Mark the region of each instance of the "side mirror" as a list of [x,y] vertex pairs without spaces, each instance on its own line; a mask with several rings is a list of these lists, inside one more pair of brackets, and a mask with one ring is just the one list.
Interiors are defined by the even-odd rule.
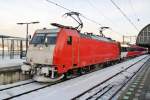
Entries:
[[31,39],[31,35],[28,35],[28,40],[30,45]]
[[31,35],[30,36],[29,34],[28,39],[31,40]]

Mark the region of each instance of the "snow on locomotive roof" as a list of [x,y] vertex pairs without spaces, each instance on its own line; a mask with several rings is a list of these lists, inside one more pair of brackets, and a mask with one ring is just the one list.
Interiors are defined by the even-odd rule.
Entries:
[[90,38],[97,40],[105,41],[108,42],[112,42],[116,40],[113,40],[110,38],[97,35],[91,34],[93,33],[89,33],[85,34],[86,33],[80,33],[80,35],[81,37]]
[[[81,37],[89,38],[93,39],[98,40],[109,42],[111,42],[116,41],[111,39],[111,38],[99,36],[100,35],[95,35],[91,33],[85,33],[87,34],[83,33],[79,33]],[[56,28],[54,29],[40,29],[36,30],[36,33],[56,33],[60,31],[60,28]]]
[[56,33],[60,31],[60,29],[58,28],[54,28],[56,29],[40,29],[36,30],[36,33]]

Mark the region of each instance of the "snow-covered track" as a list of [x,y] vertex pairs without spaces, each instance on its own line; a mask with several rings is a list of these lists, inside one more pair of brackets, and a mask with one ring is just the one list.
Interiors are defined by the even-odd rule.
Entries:
[[[16,98],[20,96],[22,96],[32,92],[36,92],[37,91],[51,86],[59,83],[73,79],[77,77],[81,77],[79,76],[73,76],[73,77],[63,80],[55,81],[57,82],[47,83],[40,83],[32,80],[32,81],[21,83],[23,84],[20,84],[9,86],[5,88],[0,88],[0,95],[2,95],[0,98],[0,100],[6,100]],[[17,93],[10,93],[11,91],[15,91],[17,90],[21,90],[22,91],[18,91]],[[88,73],[85,73],[84,75],[94,72],[92,71]],[[35,87],[37,88],[34,88]]]
[[31,82],[27,82],[20,84],[16,85],[7,87],[5,88],[0,89],[0,91],[8,90],[14,88],[18,87],[29,84],[34,83],[36,82],[34,81],[29,81]]
[[[56,82],[47,84],[42,83],[38,83],[34,81],[33,81],[29,83],[24,83],[23,85],[19,84],[21,85],[17,85],[13,87],[9,87],[5,89],[2,91],[0,91],[0,94],[2,94],[4,95],[0,97],[0,99],[5,100],[11,99],[17,97],[27,94],[32,92],[37,91],[39,90],[53,85],[57,83]],[[12,90],[20,90],[15,92],[16,93],[10,94],[8,94],[10,93],[8,92]],[[5,96],[4,94],[5,92]]]
[[[51,91],[47,93],[51,94],[51,92],[52,92],[53,95],[53,88],[55,87],[55,92],[57,93],[59,91],[60,92],[66,89],[70,89],[70,86],[68,84],[72,84],[73,86],[73,83],[77,83],[78,85],[78,81],[80,84],[80,82],[81,81],[77,80],[81,78],[83,81],[82,77],[83,79],[84,77],[85,81],[87,76],[91,76],[91,74],[94,74],[90,72],[85,74],[80,77],[80,76],[75,77],[65,80],[61,80],[55,83],[44,84],[35,82],[21,86],[4,90],[2,91],[0,91],[0,100],[6,100],[11,99],[20,100],[20,98],[23,98],[27,96],[31,96],[31,99],[38,99],[36,98],[32,98],[31,94],[35,94],[41,91],[44,91],[48,89],[52,89],[52,91]],[[114,86],[108,82],[107,81],[109,78],[111,81],[111,76],[113,80],[112,83],[115,80],[115,76],[119,76],[122,72],[123,73],[127,72],[128,69],[132,68],[131,64],[134,65],[139,64],[137,63],[145,59],[146,59],[147,56],[145,56],[143,57],[136,58],[139,60],[134,61],[129,65],[125,64],[125,66],[120,67],[118,71],[116,70],[116,73],[112,73],[109,75],[108,75],[109,77],[101,79],[103,80],[99,82],[97,82],[94,86],[93,84],[90,88],[93,87],[97,86],[96,84],[102,83],[101,84],[99,89],[96,90],[101,92],[96,93],[99,95],[99,94],[103,96],[104,95],[109,91],[113,89]],[[79,99],[75,97],[80,94],[83,94],[84,97],[84,95],[83,92],[86,91],[86,87],[85,90],[79,93],[78,94],[71,97],[72,96],[68,96],[70,97],[69,99],[73,98],[74,99]],[[97,96],[95,91],[91,96],[91,94],[85,97],[90,99],[89,97],[92,96],[91,100],[93,97]],[[113,71],[115,71],[110,66],[109,68],[106,68]],[[89,93],[94,89],[96,89],[94,88],[92,89],[90,89]],[[99,71],[95,72],[93,73],[99,73]],[[42,95],[41,94],[41,93],[37,95],[36,96]],[[64,86],[69,86],[69,87],[64,88],[66,87]],[[82,95],[81,95],[81,99],[82,99]],[[59,88],[56,87],[60,86],[59,87]],[[94,93],[95,95],[95,96],[93,95]],[[115,65],[118,66],[120,65]],[[118,69],[117,66],[116,68]],[[106,84],[103,83],[108,83]],[[62,92],[65,93],[67,92]],[[130,60],[129,62],[131,62]],[[113,75],[114,77],[112,77]],[[1,87],[0,89],[2,89]],[[58,91],[56,90],[58,89]],[[60,94],[59,92],[58,94]],[[105,71],[105,68],[104,69]],[[97,77],[97,74],[96,75]],[[76,82],[73,82],[74,81]]]
[[[119,72],[108,78],[96,85],[87,90],[80,94],[75,97],[72,98],[72,100],[91,100],[89,99],[93,100],[97,100],[103,96],[110,91],[116,91],[116,92],[112,95],[113,96],[109,98],[111,99],[111,98],[115,97],[113,95],[115,95],[122,89],[120,88],[122,88],[134,77],[145,64],[149,58],[149,56],[147,56],[139,60],[133,64],[124,69]],[[141,62],[143,61],[144,61],[144,62],[139,69],[134,72],[133,71],[133,75],[128,77],[124,76],[128,79],[124,81],[126,82],[121,83],[121,85],[116,87],[117,86],[113,84],[109,84],[107,83],[115,78],[115,77],[120,75],[124,73],[125,72],[126,72],[131,68],[137,64],[139,64]],[[118,90],[117,92],[116,90]],[[114,88],[115,86],[115,89]]]

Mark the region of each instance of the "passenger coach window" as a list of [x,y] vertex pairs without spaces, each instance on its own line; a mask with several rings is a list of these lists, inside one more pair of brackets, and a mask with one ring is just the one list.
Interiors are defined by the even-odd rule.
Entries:
[[67,40],[67,44],[70,45],[72,45],[72,36],[68,36]]
[[127,48],[125,47],[121,47],[121,51],[123,52],[127,52]]

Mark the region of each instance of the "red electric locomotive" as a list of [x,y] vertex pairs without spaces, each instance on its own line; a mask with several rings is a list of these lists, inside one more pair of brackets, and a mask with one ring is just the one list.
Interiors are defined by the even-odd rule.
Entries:
[[51,24],[58,27],[57,29],[42,29],[35,31],[35,33],[30,43],[27,53],[27,61],[21,68],[23,72],[28,72],[33,75],[34,75],[34,80],[39,81],[46,82],[55,81],[60,79],[64,77],[64,75],[70,71],[83,69],[93,65],[106,63],[109,62],[116,61],[120,59],[120,44],[117,42],[108,38],[92,34],[93,33],[81,33],[79,32],[81,31],[76,28],[60,25],[55,23]]

